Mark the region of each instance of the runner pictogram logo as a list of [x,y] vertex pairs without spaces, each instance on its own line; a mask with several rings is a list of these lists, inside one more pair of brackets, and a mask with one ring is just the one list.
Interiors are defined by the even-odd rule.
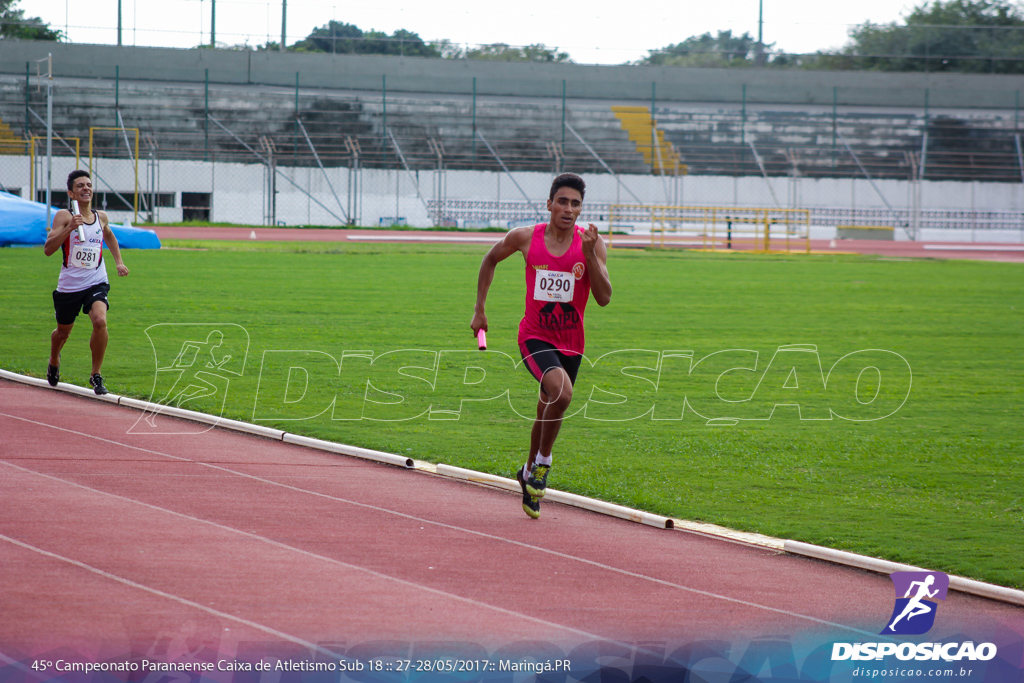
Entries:
[[937,600],[945,601],[950,578],[942,572],[908,572],[893,572],[890,577],[893,581],[896,597],[893,613],[881,635],[919,635],[928,632],[934,624],[938,605]]
[[206,432],[212,426],[187,423],[162,418],[164,406],[204,412],[218,417],[223,414],[231,381],[242,376],[249,345],[249,334],[241,326],[229,323],[219,324],[199,323],[195,324],[165,323],[151,326],[144,331],[152,344],[156,368],[151,402],[156,405],[145,411],[140,419],[128,432],[135,433],[164,434],[185,434]]

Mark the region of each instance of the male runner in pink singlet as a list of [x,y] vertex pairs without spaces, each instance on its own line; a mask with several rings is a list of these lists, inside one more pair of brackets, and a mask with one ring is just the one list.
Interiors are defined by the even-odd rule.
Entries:
[[533,519],[540,517],[540,499],[544,496],[552,459],[552,448],[559,432],[564,414],[571,402],[574,384],[584,352],[584,313],[591,291],[597,304],[604,307],[610,302],[612,287],[606,266],[607,249],[594,224],[585,229],[576,226],[585,193],[585,183],[578,175],[566,173],[554,178],[546,205],[551,214],[549,222],[512,230],[485,255],[479,272],[477,300],[471,326],[473,333],[489,329],[484,305],[498,263],[518,252],[523,254],[526,267],[526,294],[525,313],[519,327],[518,342],[525,366],[540,383],[540,393],[527,462],[516,473],[523,492],[523,510]]
[[107,319],[109,283],[102,253],[104,242],[114,258],[118,275],[122,277],[129,275],[129,270],[123,263],[117,241],[110,227],[106,213],[92,208],[93,188],[89,174],[83,170],[75,170],[69,174],[67,184],[69,199],[79,205],[77,214],[67,210],[58,210],[44,245],[44,252],[47,257],[61,249],[63,257],[57,289],[52,293],[57,326],[51,335],[51,349],[46,378],[52,387],[59,383],[60,353],[68,338],[80,311],[90,317],[93,327],[90,341],[92,368],[89,383],[97,395],[108,394],[100,372],[108,340]]

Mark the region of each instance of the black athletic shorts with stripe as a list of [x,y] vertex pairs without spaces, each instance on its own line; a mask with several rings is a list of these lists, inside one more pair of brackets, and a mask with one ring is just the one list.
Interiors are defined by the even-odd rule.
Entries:
[[548,342],[536,339],[526,339],[520,345],[520,351],[526,367],[539,383],[547,372],[556,367],[562,368],[568,375],[572,384],[575,384],[576,379],[583,357],[582,355],[567,355]]

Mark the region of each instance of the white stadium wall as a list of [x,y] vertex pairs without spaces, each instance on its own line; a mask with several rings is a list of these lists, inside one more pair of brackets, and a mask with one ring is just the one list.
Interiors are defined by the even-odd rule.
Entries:
[[[421,229],[438,224],[428,212],[427,201],[474,202],[502,208],[491,212],[485,220],[456,220],[458,228],[507,227],[533,221],[536,211],[542,213],[552,173],[524,172],[512,173],[452,170],[444,172],[364,169],[355,174],[343,166],[322,170],[314,167],[279,167],[276,182],[276,212],[268,208],[267,167],[257,164],[165,160],[158,163],[157,186],[153,188],[145,161],[139,166],[139,192],[174,193],[174,206],[156,208],[156,221],[166,223],[182,221],[182,193],[211,193],[210,221],[247,225],[267,225],[273,216],[278,225],[342,226],[350,209],[362,226],[386,226],[398,222]],[[923,230],[921,238],[961,241],[1024,241],[1024,184],[1018,183],[837,179],[683,176],[677,178],[642,175],[587,174],[587,206],[596,207],[617,203],[663,205],[848,209],[874,212],[879,224],[894,225],[888,210],[913,211],[916,191],[929,213],[947,212],[955,216],[956,228]],[[136,174],[130,161],[103,159],[93,165],[96,191],[115,190],[131,200]],[[6,187],[19,188],[21,196],[29,198],[29,158],[24,156],[0,156],[0,174]],[[74,167],[74,158],[54,157],[53,166],[54,205],[62,205],[65,196],[61,188],[67,172]],[[835,225],[819,225],[811,232],[814,237],[828,238],[835,235]],[[109,211],[114,221],[137,220],[131,212]],[[144,200],[140,200],[139,223],[149,219]],[[37,159],[37,187],[42,187],[43,163]],[[605,225],[607,216],[594,214],[589,218]],[[632,229],[643,232],[651,226],[638,223]],[[350,174],[356,186],[350,193]]]

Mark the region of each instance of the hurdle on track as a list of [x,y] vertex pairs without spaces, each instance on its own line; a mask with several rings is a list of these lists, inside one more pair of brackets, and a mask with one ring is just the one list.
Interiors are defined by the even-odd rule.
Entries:
[[806,209],[788,209],[756,207],[693,206],[612,204],[609,213],[608,238],[609,247],[614,244],[614,230],[633,227],[638,223],[650,223],[651,246],[671,246],[683,237],[701,239],[701,248],[705,250],[742,250],[762,253],[775,252],[810,251],[810,211]]

